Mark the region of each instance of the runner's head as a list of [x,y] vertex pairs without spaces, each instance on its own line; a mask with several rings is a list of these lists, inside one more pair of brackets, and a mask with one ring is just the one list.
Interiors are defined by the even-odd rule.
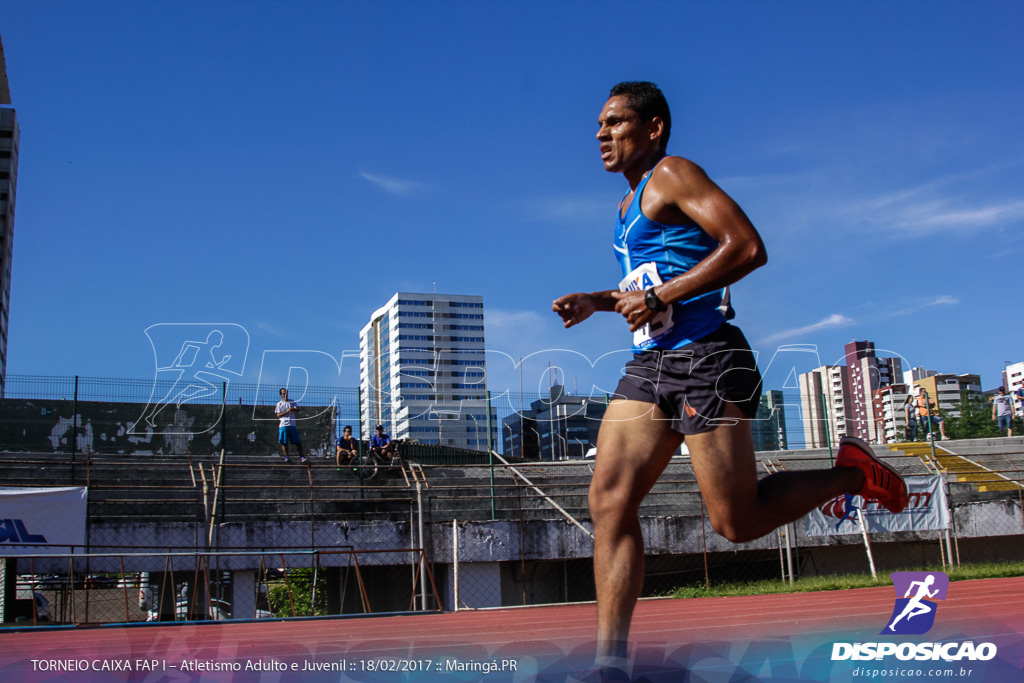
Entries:
[[617,84],[611,89],[609,97],[623,96],[628,107],[638,114],[642,122],[647,123],[657,118],[661,120],[663,127],[660,140],[660,150],[664,154],[670,136],[671,126],[671,116],[669,106],[662,92],[654,83],[643,81],[628,81]]
[[617,85],[604,105],[598,119],[599,128],[596,136],[600,144],[601,159],[606,171],[625,174],[635,180],[639,180],[639,175],[648,171],[665,153],[669,125],[663,116],[667,116],[668,108],[661,94],[653,84],[629,82]]

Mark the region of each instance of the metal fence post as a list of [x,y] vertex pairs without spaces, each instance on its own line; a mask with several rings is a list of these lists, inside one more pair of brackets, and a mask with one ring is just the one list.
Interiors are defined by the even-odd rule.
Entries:
[[221,448],[226,451],[227,447],[227,426],[226,399],[227,381],[222,382],[222,400],[221,423]]
[[832,445],[830,433],[830,423],[828,406],[826,394],[822,393],[822,402],[824,427],[826,444],[829,452],[830,465],[834,466],[834,462]]
[[71,475],[72,483],[74,485],[75,477],[77,449],[78,395],[79,378],[76,374],[74,381],[73,414],[72,423],[72,461]]
[[487,443],[489,467],[490,501],[491,515],[491,520],[496,520],[496,506],[494,484],[494,446],[491,433],[492,428],[491,421],[491,391],[486,391],[486,413]]

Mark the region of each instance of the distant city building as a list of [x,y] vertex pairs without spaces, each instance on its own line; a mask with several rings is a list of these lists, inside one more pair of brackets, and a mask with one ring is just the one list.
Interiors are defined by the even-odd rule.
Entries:
[[937,410],[946,416],[956,418],[961,416],[959,405],[965,391],[970,395],[980,396],[982,392],[980,375],[967,373],[959,375],[939,373],[918,380],[914,383],[913,392],[916,396],[918,387],[923,387],[931,399],[935,401]]
[[592,447],[596,446],[599,429],[606,407],[604,397],[597,399],[566,394],[563,385],[553,385],[549,391],[549,396],[533,401],[528,408],[507,417],[502,422],[503,452],[508,456],[544,460],[562,460],[583,458]]
[[1015,392],[1024,385],[1024,362],[1019,362],[1006,365],[1003,375],[1003,385],[1007,390],[1014,397],[1019,415],[1024,415],[1024,402],[1015,396]]
[[805,448],[822,448],[837,443],[839,439],[847,435],[847,425],[849,414],[849,402],[847,398],[850,392],[848,375],[846,366],[837,365],[821,367],[798,376]]
[[903,383],[907,385],[913,385],[916,381],[937,375],[939,373],[934,370],[930,370],[918,367],[914,367],[909,370],[904,371],[903,376]]
[[392,438],[485,451],[489,444],[496,446],[496,414],[487,408],[483,302],[481,296],[406,293],[398,292],[383,307],[375,311],[360,334],[360,416],[364,438],[369,438],[377,424],[382,424]]
[[785,422],[784,399],[782,390],[770,390],[761,396],[760,402],[755,420],[751,423],[753,442],[756,451],[784,450],[788,448]]
[[885,441],[884,416],[876,409],[875,394],[879,388],[893,384],[902,373],[901,362],[899,358],[876,356],[874,342],[866,341],[853,341],[844,346],[844,350],[849,380],[849,398],[847,428],[847,435],[856,437],[872,443],[881,443]]
[[907,423],[905,405],[909,389],[908,385],[902,383],[881,387],[876,390],[874,397],[874,414],[880,417],[883,423],[883,428],[878,432],[884,434],[883,443],[901,442],[905,440]]
[[886,441],[886,421],[877,393],[880,388],[892,385],[895,379],[903,374],[900,358],[880,357],[876,355],[874,342],[866,341],[852,341],[844,347],[846,365],[824,366],[798,376],[801,395],[801,407],[806,448],[817,448],[836,443],[845,436],[857,437],[869,442],[878,443]]
[[20,132],[16,112],[11,105],[10,91],[6,73],[2,44],[0,44],[0,397],[4,394],[7,360],[14,226]]

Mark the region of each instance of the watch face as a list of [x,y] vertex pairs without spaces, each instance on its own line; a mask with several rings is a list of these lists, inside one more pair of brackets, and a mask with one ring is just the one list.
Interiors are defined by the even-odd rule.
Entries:
[[660,312],[666,309],[666,305],[658,299],[652,287],[646,291],[645,298],[645,303],[648,308],[656,312]]

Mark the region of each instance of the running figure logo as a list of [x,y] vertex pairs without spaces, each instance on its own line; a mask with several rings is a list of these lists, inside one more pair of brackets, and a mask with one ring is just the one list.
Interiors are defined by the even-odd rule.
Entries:
[[880,634],[920,635],[927,632],[933,626],[937,609],[936,600],[945,600],[949,583],[948,576],[942,572],[896,572],[889,575],[893,581],[897,597],[892,615],[886,627]]
[[153,347],[156,364],[156,373],[150,399],[142,415],[128,433],[143,433],[147,430],[168,434],[201,433],[210,429],[215,422],[208,425],[178,424],[174,411],[189,403],[217,403],[224,384],[241,377],[244,370],[249,343],[249,335],[245,329],[235,324],[156,324],[144,330]]

